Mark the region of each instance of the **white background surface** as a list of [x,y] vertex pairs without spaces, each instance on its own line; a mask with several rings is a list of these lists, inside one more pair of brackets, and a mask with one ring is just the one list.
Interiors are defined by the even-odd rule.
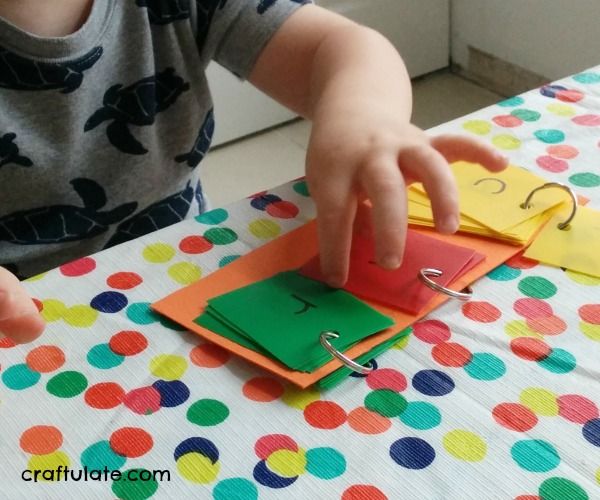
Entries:
[[[376,29],[388,37],[402,54],[412,78],[447,66],[449,54],[449,0],[317,0],[318,5],[338,12],[356,21]],[[295,115],[267,98],[247,83],[242,83],[221,67],[213,63],[208,70],[208,78],[213,93],[216,125],[213,146],[253,133],[273,125],[292,119]]]
[[600,0],[452,0],[452,60],[463,67],[468,67],[468,45],[552,80],[576,73],[600,63]]

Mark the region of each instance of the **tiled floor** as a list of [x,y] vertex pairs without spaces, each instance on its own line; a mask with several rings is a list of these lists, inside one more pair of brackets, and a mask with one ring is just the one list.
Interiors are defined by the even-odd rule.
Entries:
[[[221,206],[260,191],[276,186],[303,175],[304,171],[304,159],[310,131],[310,123],[302,120],[298,120],[262,133],[218,147],[210,151],[202,163],[202,179],[205,191],[213,207]],[[439,72],[413,81],[414,105],[413,122],[425,129],[472,112],[501,100],[500,96],[448,72]]]

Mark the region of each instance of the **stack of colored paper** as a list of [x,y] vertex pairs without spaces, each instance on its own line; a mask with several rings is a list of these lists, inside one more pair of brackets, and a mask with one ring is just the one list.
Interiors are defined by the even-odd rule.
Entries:
[[[359,296],[411,314],[416,314],[421,310],[439,293],[425,285],[419,278],[420,269],[435,268],[443,273],[440,277],[435,278],[435,282],[442,286],[447,286],[484,260],[485,256],[472,249],[453,244],[414,231],[408,230],[402,265],[397,269],[392,271],[383,269],[375,264],[373,241],[354,234],[350,258],[349,277],[344,289]],[[302,274],[318,280],[323,279],[320,269],[318,256],[309,261],[301,270]]]
[[[342,290],[334,290],[320,283],[314,298],[303,286],[289,286],[287,275],[293,269],[291,279],[301,284],[312,282],[308,279],[298,275],[296,270],[306,265],[318,252],[317,226],[314,220],[250,252],[224,267],[152,304],[152,308],[207,340],[302,388],[317,384],[323,387],[331,387],[352,371],[339,360],[331,360],[312,372],[304,372],[291,368],[279,360],[291,357],[294,365],[305,368],[317,364],[323,355],[320,337],[322,330],[337,330],[341,338],[329,340],[334,347],[359,364],[364,364],[410,333],[409,326],[449,298],[445,294],[432,291],[416,279],[416,270],[420,264],[414,265],[412,271],[403,270],[409,289],[434,295],[416,314],[407,313],[396,306],[387,306],[377,299],[370,300],[360,296],[376,313],[365,330],[354,331],[354,304],[362,302],[355,297],[347,307],[342,301],[342,310],[336,312],[346,323],[341,322],[322,305],[320,296],[334,292],[348,294]],[[416,246],[427,267],[439,266],[444,272],[441,278],[433,278],[437,283],[455,290],[460,290],[516,254],[521,248],[488,238],[478,238],[463,234],[453,235],[433,235],[411,229],[427,237],[422,244]],[[458,272],[446,282],[454,273],[436,258],[452,255],[447,248],[431,242],[429,237],[450,244],[453,252],[455,246],[477,250],[468,254],[461,250],[451,263]],[[237,291],[241,293],[229,307],[233,309],[232,314],[221,309],[215,300]],[[379,286],[401,300],[410,296],[404,289],[394,290],[385,279]],[[309,318],[314,319],[310,328],[287,327],[301,319],[307,322]],[[270,279],[266,290],[257,295],[252,287]],[[413,237],[409,234],[407,253],[411,253]],[[478,255],[485,255],[485,259],[475,266]],[[416,308],[422,307],[419,301],[408,301]],[[376,269],[387,277],[395,273]],[[367,264],[373,272],[375,267],[367,257]],[[343,341],[352,346],[344,351]],[[346,330],[353,334],[346,339]],[[308,315],[320,314],[318,319]],[[281,296],[273,301],[272,296]],[[405,265],[412,259],[405,259]]]
[[243,346],[276,359],[292,369],[305,372],[312,372],[333,358],[320,344],[320,334],[325,331],[336,331],[340,337],[329,342],[342,353],[361,340],[395,324],[392,319],[380,313],[365,303],[343,290],[331,288],[320,282],[304,277],[293,271],[287,271],[208,300],[208,305],[203,314],[196,319],[196,323]]
[[[549,189],[537,192],[532,200],[529,208],[522,207],[530,192],[546,183],[544,179],[516,166],[510,166],[501,173],[490,173],[480,165],[464,162],[455,162],[451,167],[458,185],[460,204],[460,220],[459,231],[493,238],[520,245],[526,244],[547,221],[558,212],[567,209],[571,199],[567,193],[558,189]],[[433,228],[434,224],[430,201],[421,184],[415,184],[408,190],[408,202],[409,224]]]

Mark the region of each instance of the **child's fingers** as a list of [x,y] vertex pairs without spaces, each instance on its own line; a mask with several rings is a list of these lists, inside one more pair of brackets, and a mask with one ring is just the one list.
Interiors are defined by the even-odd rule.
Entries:
[[43,331],[46,323],[36,311],[35,313],[0,321],[0,336],[6,336],[18,343],[27,343],[32,341],[39,337]]
[[39,314],[35,305],[22,287],[17,278],[5,269],[0,267],[0,334],[10,337],[18,342],[28,342],[38,337],[44,329],[44,322]]
[[21,284],[15,275],[0,266],[0,320],[9,318],[19,313],[19,309],[23,307],[20,300],[17,300],[21,292]]
[[353,222],[356,209],[356,199],[347,192],[324,191],[318,195],[313,195],[317,209],[317,221],[321,269],[329,285],[335,287],[342,287],[347,280],[349,263],[349,255],[351,246]]
[[35,311],[35,307],[31,300],[27,301],[23,300],[26,296],[18,279],[14,275],[4,268],[0,267],[0,320],[22,315]]
[[401,265],[405,244],[407,225],[407,214],[406,187],[402,176],[394,160],[381,159],[379,164],[367,166],[363,169],[361,184],[372,204],[372,224],[375,243],[377,264],[384,268],[395,269]]
[[399,161],[403,172],[413,178],[421,181],[431,201],[432,210],[437,230],[443,233],[454,233],[458,228],[459,223],[458,216],[459,210],[458,191],[454,177],[444,156],[430,146],[424,145],[411,148],[401,153]]
[[502,171],[508,164],[508,159],[492,147],[471,137],[458,135],[446,134],[434,137],[430,140],[430,144],[445,157],[448,162],[452,162],[462,160],[474,163],[478,163],[482,165],[490,171],[495,172]]

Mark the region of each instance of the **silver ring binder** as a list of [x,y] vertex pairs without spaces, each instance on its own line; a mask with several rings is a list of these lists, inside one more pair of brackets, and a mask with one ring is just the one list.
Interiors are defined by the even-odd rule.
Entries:
[[361,365],[350,359],[333,347],[329,341],[329,339],[339,338],[339,333],[332,331],[325,331],[320,334],[320,343],[329,353],[353,371],[365,375],[373,371],[373,368]]
[[433,268],[422,268],[419,272],[418,278],[427,286],[436,291],[462,301],[467,301],[471,299],[473,294],[472,290],[469,286],[465,288],[466,291],[455,291],[438,284],[430,278],[430,276],[439,277],[444,273],[441,270]]
[[564,184],[556,182],[549,182],[551,183],[546,183],[532,190],[529,194],[524,202],[520,206],[521,208],[526,209],[530,208],[531,204],[531,200],[535,193],[541,190],[549,188],[559,188],[564,190],[570,195],[572,202],[572,207],[571,212],[568,218],[564,221],[558,224],[557,227],[561,230],[566,229],[575,216],[577,211],[578,206],[578,202],[577,198],[575,194],[570,187]]

